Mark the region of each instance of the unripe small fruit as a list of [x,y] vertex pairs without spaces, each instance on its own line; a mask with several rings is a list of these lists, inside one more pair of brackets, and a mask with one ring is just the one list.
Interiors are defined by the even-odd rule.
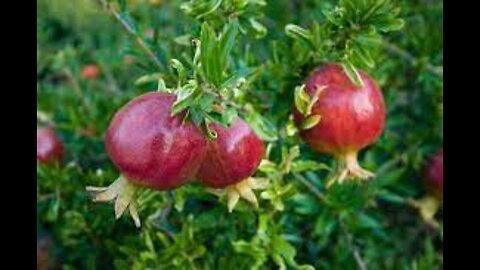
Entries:
[[85,65],[82,69],[82,77],[86,79],[95,79],[99,76],[100,72],[100,71],[99,67],[95,64],[87,64],[89,65]]
[[52,127],[46,127],[37,129],[37,161],[44,164],[54,162],[60,162],[63,160],[64,152],[64,148],[63,144],[61,140],[57,135]]
[[[362,86],[355,85],[340,65],[329,63],[315,69],[306,81],[306,92],[312,97],[316,95],[318,99],[313,105],[310,115],[317,115],[321,117],[319,122],[311,128],[300,131],[300,135],[311,148],[319,152],[331,154],[337,159],[339,166],[337,173],[329,184],[336,180],[341,183],[348,177],[364,179],[373,177],[374,174],[361,168],[357,160],[357,155],[359,151],[377,140],[384,128],[386,116],[383,95],[375,81],[364,72],[358,71],[363,82]],[[298,109],[294,106],[294,122],[300,127],[307,117],[301,114]]]

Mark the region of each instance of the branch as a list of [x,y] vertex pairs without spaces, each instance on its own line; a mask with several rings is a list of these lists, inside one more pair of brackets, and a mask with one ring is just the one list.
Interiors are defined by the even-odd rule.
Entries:
[[306,179],[302,175],[298,174],[294,174],[294,177],[301,183],[310,191],[321,201],[324,203],[328,203],[328,201],[324,194],[320,191]]
[[339,223],[341,228],[345,235],[347,240],[347,242],[351,250],[353,256],[357,264],[359,270],[367,270],[367,267],[365,263],[360,254],[360,252],[358,248],[354,243],[352,235],[350,234],[349,233],[347,229],[343,220],[339,218]]
[[137,43],[142,49],[151,59],[159,69],[163,69],[163,66],[161,62],[156,56],[154,52],[150,49],[146,43],[140,36],[124,18],[115,9],[112,5],[105,0],[98,0],[103,7],[110,13],[114,16],[114,17],[122,26],[125,31],[133,37],[134,37]]
[[[408,62],[413,65],[415,65],[418,61],[416,57],[408,52],[389,42],[385,41],[384,40],[383,44],[386,49],[391,53],[395,54],[401,57]],[[428,63],[426,65],[426,70],[442,78],[443,80],[443,66],[435,66]]]

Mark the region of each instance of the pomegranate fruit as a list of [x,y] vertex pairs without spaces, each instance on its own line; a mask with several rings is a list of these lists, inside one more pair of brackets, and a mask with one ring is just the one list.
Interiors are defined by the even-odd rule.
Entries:
[[251,177],[254,173],[259,165],[264,152],[264,143],[255,133],[250,126],[238,117],[229,127],[225,127],[217,123],[212,123],[208,126],[217,133],[217,139],[207,140],[207,153],[199,170],[196,177],[197,181],[208,187],[216,189],[224,189],[218,193],[228,195],[228,203],[229,211],[232,211],[239,199],[241,197],[254,204],[259,205],[252,189],[262,188],[262,183]]
[[89,65],[85,65],[82,69],[82,74],[83,78],[88,79],[94,79],[98,77],[100,73],[100,71],[99,67],[95,64],[87,64]]
[[120,178],[107,188],[87,187],[87,190],[94,194],[94,201],[106,201],[115,200],[115,211],[117,218],[128,208],[137,226],[141,225],[136,211],[134,197],[138,187],[144,187],[159,190],[173,189],[183,184],[194,177],[200,167],[206,153],[206,139],[200,130],[191,122],[184,118],[184,113],[172,115],[171,108],[176,99],[175,95],[163,92],[152,92],[142,95],[130,101],[115,114],[108,128],[105,141],[107,151],[111,159],[121,173]]
[[408,203],[412,206],[418,210],[423,220],[428,224],[434,228],[439,229],[439,223],[435,220],[435,216],[442,205],[443,201],[443,146],[429,159],[425,167],[424,173],[425,184],[430,193],[417,200],[415,199],[408,199]]
[[46,127],[42,128],[37,128],[37,161],[44,164],[52,162],[60,162],[63,160],[64,152],[64,147],[62,142],[60,138],[56,134],[52,127]]
[[[311,109],[311,115],[320,115],[320,121],[311,128],[304,130],[300,130],[300,137],[314,150],[335,156],[338,168],[326,185],[330,186],[335,180],[342,184],[345,179],[353,178],[366,179],[374,176],[374,174],[362,168],[358,163],[357,156],[359,151],[377,140],[384,128],[386,116],[384,100],[381,90],[373,79],[363,72],[358,71],[363,84],[360,86],[356,85],[348,76],[342,67],[337,64],[329,63],[316,68],[306,81],[305,88],[308,95],[317,98]],[[303,114],[294,106],[293,112],[296,125],[301,126],[308,116]]]
[[424,176],[425,174],[426,185],[429,190],[437,199],[442,200],[443,198],[443,146],[433,155],[426,166]]

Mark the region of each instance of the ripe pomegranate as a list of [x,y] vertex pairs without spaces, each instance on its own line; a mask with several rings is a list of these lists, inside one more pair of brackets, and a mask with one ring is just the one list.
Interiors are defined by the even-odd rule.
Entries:
[[64,147],[62,142],[60,138],[56,134],[52,127],[46,127],[42,128],[37,128],[37,161],[44,164],[52,162],[60,162],[63,160],[64,152]]
[[218,189],[224,189],[228,198],[229,211],[232,211],[235,205],[241,197],[254,204],[257,205],[258,203],[252,189],[261,188],[263,185],[251,177],[254,173],[259,165],[264,152],[264,143],[246,123],[238,117],[229,128],[217,123],[212,123],[208,126],[217,133],[217,139],[208,140],[207,145],[207,154],[197,174],[197,180],[202,184],[208,187]]
[[408,203],[412,206],[416,208],[419,212],[423,220],[434,228],[438,228],[439,224],[434,218],[439,209],[440,209],[443,202],[443,146],[431,157],[426,166],[424,172],[425,183],[430,193],[417,200],[413,199],[408,199]]
[[433,155],[429,161],[425,169],[425,178],[427,187],[430,191],[437,199],[442,200],[443,198],[443,146]]
[[99,67],[95,64],[87,64],[89,65],[85,65],[82,69],[82,74],[83,78],[88,79],[95,79],[99,76],[100,72],[100,71]]
[[171,115],[171,107],[176,99],[175,95],[162,92],[151,92],[142,95],[130,101],[115,114],[108,128],[105,141],[107,151],[113,162],[121,172],[120,178],[107,188],[86,187],[95,195],[94,201],[106,201],[115,200],[115,210],[117,218],[129,207],[130,213],[134,219],[137,226],[141,226],[135,207],[134,197],[138,187],[144,187],[159,190],[171,189],[180,186],[193,177],[200,167],[206,152],[206,139],[193,123],[184,118],[184,113]]
[[[338,169],[327,185],[331,185],[335,180],[342,184],[348,177],[353,178],[366,179],[374,176],[374,174],[362,168],[358,163],[357,156],[358,152],[378,139],[384,127],[386,117],[384,100],[381,90],[373,79],[360,70],[359,75],[363,82],[363,86],[357,86],[347,75],[339,64],[329,63],[315,69],[306,81],[306,92],[312,97],[317,94],[318,99],[313,105],[311,115],[320,115],[320,121],[310,129],[300,131],[300,135],[307,144],[313,149],[320,152],[332,154],[338,160]],[[307,117],[300,113],[294,106],[294,121],[299,127]]]

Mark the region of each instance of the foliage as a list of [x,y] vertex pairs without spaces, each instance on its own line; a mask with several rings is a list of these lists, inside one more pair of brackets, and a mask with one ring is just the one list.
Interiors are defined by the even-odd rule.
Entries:
[[[426,194],[422,184],[422,168],[427,157],[443,143],[443,38],[442,34],[443,6],[441,1],[333,0],[275,1],[251,0],[165,0],[158,6],[142,0],[81,1],[39,0],[37,14],[37,94],[38,110],[54,123],[66,145],[66,162],[61,166],[37,164],[37,215],[40,226],[51,232],[60,250],[64,269],[354,269],[366,266],[370,269],[439,269],[443,264],[441,232],[431,229],[407,203],[407,198],[418,198]],[[132,98],[142,93],[158,89],[176,93],[175,113],[182,110],[211,137],[217,136],[206,124],[214,120],[228,125],[237,115],[245,119],[268,144],[267,152],[255,177],[269,181],[267,189],[257,192],[261,205],[256,209],[242,201],[230,215],[225,204],[199,186],[188,185],[169,192],[144,191],[140,197],[140,213],[144,226],[137,230],[126,216],[116,222],[110,206],[92,203],[84,190],[87,185],[106,186],[116,179],[118,172],[107,157],[103,144],[104,133],[114,112]],[[298,137],[291,116],[292,104],[299,104],[307,114],[311,101],[302,94],[302,81],[316,65],[329,61],[341,62],[354,82],[361,83],[356,74],[360,68],[373,76],[383,90],[388,110],[387,126],[379,141],[361,153],[361,163],[377,172],[377,177],[370,182],[325,188],[326,176],[335,163],[331,157],[311,151]],[[95,62],[100,68],[101,74],[97,80],[87,80],[81,77],[81,66]],[[307,128],[322,120],[314,117],[303,128]]]

